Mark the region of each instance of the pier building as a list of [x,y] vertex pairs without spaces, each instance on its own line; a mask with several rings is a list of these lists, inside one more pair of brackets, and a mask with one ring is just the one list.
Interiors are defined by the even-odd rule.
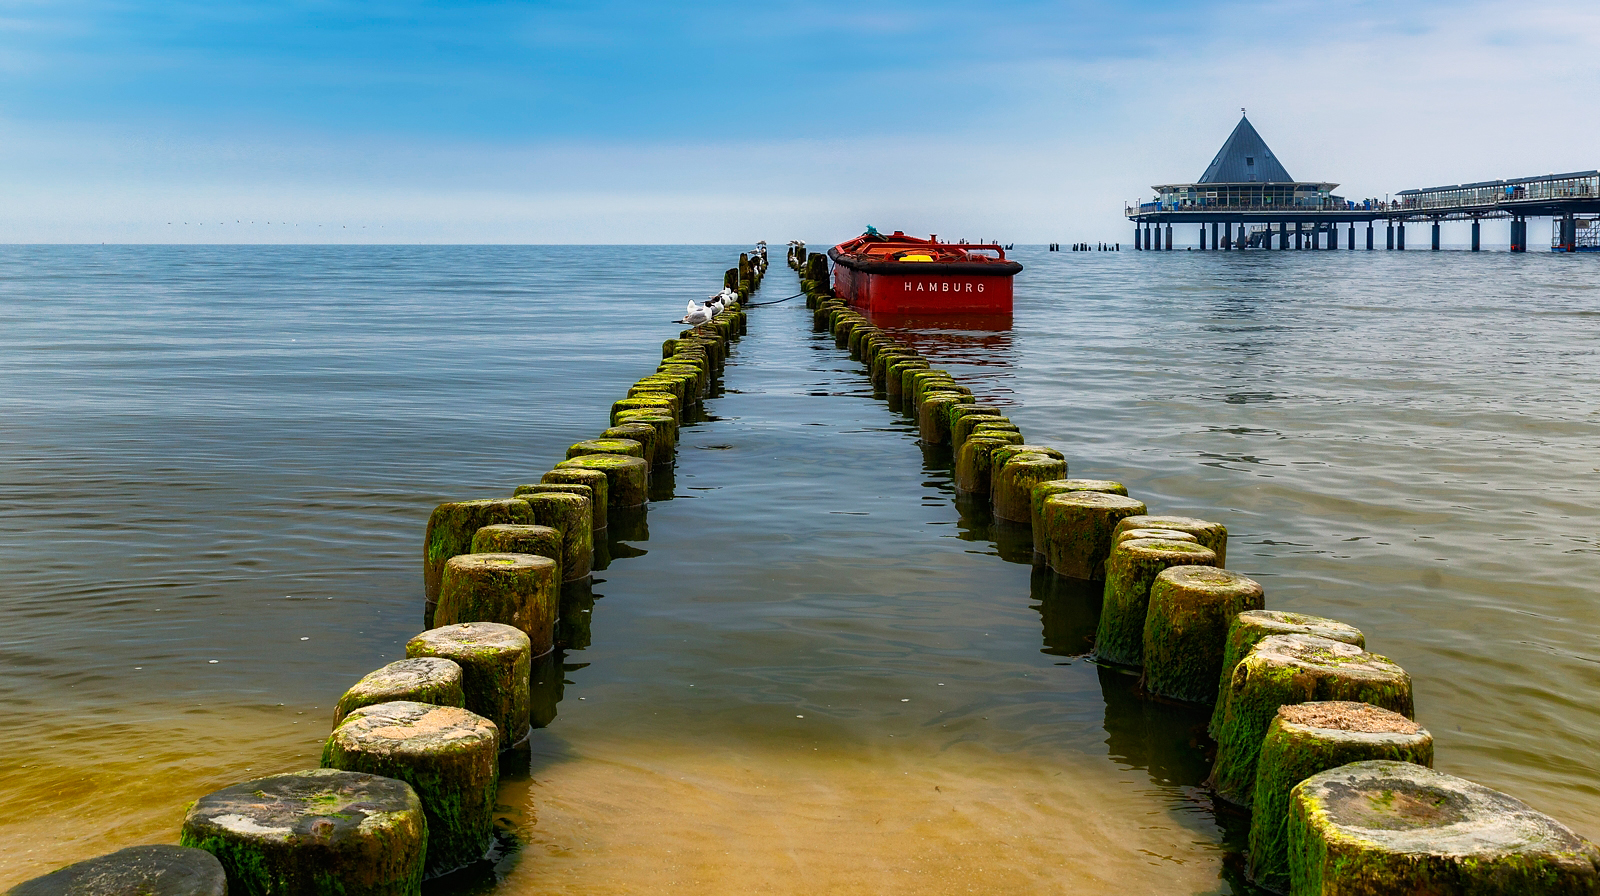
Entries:
[[1193,183],[1156,185],[1154,201],[1125,207],[1125,216],[1135,224],[1134,247],[1140,250],[1172,250],[1174,225],[1198,225],[1201,250],[1260,248],[1338,249],[1341,229],[1346,229],[1346,248],[1357,249],[1357,224],[1365,224],[1364,247],[1375,249],[1375,222],[1385,222],[1384,248],[1404,251],[1407,221],[1431,223],[1431,249],[1440,249],[1440,222],[1447,220],[1472,220],[1472,251],[1481,246],[1480,221],[1489,218],[1510,218],[1512,252],[1528,250],[1530,218],[1551,218],[1553,251],[1600,251],[1600,170],[1404,190],[1389,199],[1350,200],[1333,193],[1338,183],[1294,180],[1244,115],[1199,180]]

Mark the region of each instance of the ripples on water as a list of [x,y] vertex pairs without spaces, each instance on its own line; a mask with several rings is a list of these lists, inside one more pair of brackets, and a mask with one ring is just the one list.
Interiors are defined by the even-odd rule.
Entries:
[[[654,363],[685,297],[710,291],[733,248],[9,248],[0,280],[0,700],[13,710],[0,786],[11,810],[0,824],[0,885],[124,844],[173,840],[184,802],[236,779],[314,765],[335,698],[361,674],[398,656],[420,622],[418,547],[427,510],[441,500],[508,494],[604,426],[608,404]],[[755,310],[706,421],[685,430],[670,500],[651,505],[647,539],[611,544],[614,561],[567,610],[592,620],[591,642],[542,675],[549,727],[537,733],[531,769],[509,775],[502,797],[523,846],[500,866],[511,891],[1056,891],[1237,891],[1227,855],[1238,834],[1197,788],[1207,768],[1194,712],[1137,701],[1129,681],[1078,658],[1095,621],[1095,596],[1029,567],[1016,535],[953,503],[946,457],[917,447],[914,428],[870,397],[858,367],[809,327],[798,301]],[[1413,673],[1420,718],[1438,737],[1439,768],[1504,788],[1593,836],[1600,831],[1600,625],[1593,610],[1600,277],[1592,258],[1450,253],[1048,253],[1025,250],[1013,329],[999,332],[922,329],[906,335],[1070,459],[1073,475],[1118,478],[1156,510],[1219,518],[1231,527],[1230,565],[1265,582],[1270,606],[1338,616]],[[775,264],[764,298],[788,295],[793,276]]]

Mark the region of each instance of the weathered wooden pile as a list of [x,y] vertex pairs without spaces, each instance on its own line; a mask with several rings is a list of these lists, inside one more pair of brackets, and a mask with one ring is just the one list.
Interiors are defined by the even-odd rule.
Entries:
[[981,401],[949,372],[832,294],[826,257],[792,242],[787,260],[800,277],[814,325],[861,362],[878,395],[916,421],[923,444],[948,446],[954,454],[954,483],[965,498],[987,502],[996,520],[1032,529],[1036,560],[1062,576],[1103,583],[1101,612],[1092,655],[1097,662],[1136,673],[1148,698],[1215,705],[1209,731],[1217,746],[1209,784],[1217,799],[1251,812],[1247,873],[1263,889],[1294,894],[1600,894],[1600,851],[1558,822],[1505,795],[1432,770],[1433,737],[1416,722],[1409,674],[1386,657],[1366,651],[1363,633],[1336,620],[1266,609],[1262,585],[1225,567],[1228,533],[1217,521],[1153,514],[1118,481],[1070,478],[1064,452],[1029,442],[1001,407]]
[[429,517],[423,544],[423,631],[406,643],[406,657],[364,676],[339,699],[319,767],[239,783],[202,797],[188,808],[177,847],[136,847],[66,867],[11,889],[12,894],[109,894],[300,896],[406,896],[420,893],[422,882],[482,861],[491,849],[501,753],[526,743],[530,730],[532,662],[559,645],[562,585],[588,580],[595,561],[595,532],[618,526],[642,527],[651,474],[674,464],[678,432],[722,373],[731,344],[746,330],[742,301],[758,286],[767,266],[764,244],[725,274],[724,284],[741,297],[707,322],[664,341],[661,363],[612,405],[608,429],[568,448],[567,457],[534,483],[516,485],[512,495],[443,503]]

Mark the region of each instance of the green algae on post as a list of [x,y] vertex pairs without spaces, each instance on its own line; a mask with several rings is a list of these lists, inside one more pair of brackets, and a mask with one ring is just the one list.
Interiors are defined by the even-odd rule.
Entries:
[[651,396],[663,396],[661,397],[638,397],[621,399],[613,403],[609,425],[615,425],[621,422],[618,415],[621,411],[645,409],[671,416],[675,422],[681,423],[682,419],[678,412],[675,401],[671,398],[670,393],[651,393]]
[[1126,541],[1113,546],[1106,561],[1101,613],[1095,639],[1094,658],[1098,661],[1136,667],[1143,665],[1143,636],[1152,585],[1162,571],[1174,566],[1212,566],[1216,554],[1205,547],[1189,542],[1150,539]]
[[1008,445],[994,450],[991,485],[992,509],[995,518],[1032,525],[1032,493],[1035,486],[1045,482],[1063,480],[1068,474],[1068,465],[1064,459],[1036,451],[1021,450],[1025,447]]
[[608,527],[609,479],[603,471],[583,469],[561,469],[557,468],[546,473],[541,478],[541,483],[569,483],[587,485],[590,491],[592,518],[591,532],[598,532]]
[[[529,554],[548,558],[556,564],[556,577],[558,582],[568,581],[561,569],[565,551],[563,532],[556,527],[544,525],[507,524],[482,527],[474,536],[472,554]],[[552,485],[547,488],[581,489],[585,492],[589,491],[586,485]],[[587,495],[577,495],[588,501]]]
[[[546,557],[529,554],[464,554],[453,558],[447,563],[435,620],[441,626],[472,622],[501,623],[515,627],[527,634],[537,655],[553,646],[552,632],[559,603],[560,578],[557,563]],[[586,505],[581,512],[587,517]]]
[[676,423],[670,416],[642,410],[623,411],[619,416],[619,425],[636,424],[647,424],[656,430],[656,444],[655,451],[658,459],[653,462],[657,466],[669,465],[675,462],[678,428]]
[[1374,760],[1402,761],[1432,767],[1434,750],[1432,735],[1418,724],[1396,713],[1363,703],[1329,701],[1280,707],[1266,734],[1258,764],[1249,835],[1247,875],[1257,885],[1280,893],[1289,890],[1287,826],[1293,787],[1315,774],[1355,762]]
[[322,768],[267,777],[232,785],[200,798],[188,809],[180,834],[180,845],[205,850],[219,859],[228,877],[229,892],[247,894],[293,894],[297,896],[418,896],[424,872],[427,825],[420,800],[410,784],[384,776]]
[[1294,788],[1288,831],[1291,891],[1296,894],[1425,894],[1440,896],[1590,896],[1600,893],[1600,850],[1558,821],[1501,792],[1409,762],[1373,760],[1345,765],[1310,777]]
[[498,732],[490,720],[462,708],[437,706],[411,701],[395,701],[368,706],[351,713],[332,733],[323,747],[322,767],[380,775],[410,784],[420,801],[427,821],[426,874],[432,878],[482,859],[492,844],[494,807],[498,778]]
[[203,850],[173,845],[143,845],[129,847],[101,856],[81,861],[17,885],[5,891],[6,896],[227,896],[226,872],[215,856]]
[[1228,536],[1226,528],[1222,524],[1188,517],[1161,515],[1146,515],[1125,520],[1119,524],[1120,528],[1169,529],[1188,533],[1194,535],[1198,543],[1214,551],[1217,555],[1216,567],[1225,567],[1227,540]]
[[975,495],[988,495],[991,487],[992,454],[995,449],[1006,446],[1007,442],[998,438],[990,438],[974,435],[963,443],[956,457],[954,484],[959,493]]
[[492,721],[500,733],[500,750],[509,749],[528,734],[531,657],[530,640],[524,632],[511,626],[493,623],[466,623],[431,629],[410,639],[406,645],[407,657],[435,656],[451,659],[462,667],[464,678],[465,708]]
[[[1143,687],[1147,693],[1184,702],[1209,703],[1215,700],[1230,622],[1241,612],[1263,609],[1265,592],[1259,583],[1236,573],[1210,566],[1186,565],[1162,570],[1151,585],[1143,632]],[[1124,530],[1123,534],[1156,532],[1155,539],[1171,534],[1192,540],[1190,534],[1136,529]]]
[[1101,492],[1078,491],[1048,496],[1041,506],[1040,520],[1045,530],[1045,558],[1047,565],[1061,575],[1086,580],[1105,580],[1105,564],[1113,543],[1113,532],[1120,519],[1147,512],[1145,503],[1125,496]]
[[1230,688],[1233,668],[1265,637],[1283,634],[1307,634],[1348,643],[1360,648],[1366,647],[1361,630],[1338,621],[1312,615],[1260,609],[1242,612],[1229,621],[1223,653],[1223,662],[1219,673],[1216,702],[1207,732],[1215,739],[1220,727]]
[[1403,669],[1386,658],[1343,642],[1311,635],[1273,635],[1264,639],[1234,668],[1228,698],[1218,732],[1216,759],[1208,783],[1219,798],[1238,805],[1251,806],[1258,759],[1267,728],[1280,706],[1317,701],[1351,701],[1369,703],[1410,718],[1414,717],[1410,676]]
[[606,440],[619,439],[637,441],[642,447],[642,457],[654,466],[668,466],[673,460],[671,453],[662,450],[656,428],[652,425],[634,420],[624,420],[602,432],[599,439]]
[[1081,491],[1100,492],[1127,496],[1127,489],[1121,483],[1109,480],[1064,478],[1040,482],[1033,485],[1029,497],[1029,522],[1031,527],[1035,553],[1041,555],[1045,554],[1045,527],[1041,524],[1043,502],[1052,495]]
[[649,464],[640,458],[611,454],[598,454],[569,459],[557,464],[556,469],[587,469],[601,471],[608,476],[610,508],[623,508],[643,506],[648,501]]
[[395,661],[367,674],[341,696],[336,707],[333,724],[336,728],[350,712],[365,706],[400,700],[443,706],[464,707],[464,672],[453,660],[435,657],[419,657]]
[[[562,537],[562,552],[560,561],[562,582],[585,579],[591,574],[593,553],[592,509],[588,500],[576,495],[556,493],[534,493],[525,495],[536,523],[559,530]],[[615,455],[594,455],[600,457],[610,457]],[[627,459],[641,462],[636,457]]]
[[473,535],[482,526],[503,523],[533,523],[532,513],[526,502],[520,499],[511,498],[442,503],[437,506],[428,519],[424,540],[425,627],[433,627],[433,617],[445,564],[451,557],[469,552]]
[[919,409],[919,432],[923,443],[931,445],[948,443],[949,439],[947,411],[949,407],[961,404],[964,396],[953,393],[931,393],[926,396]]

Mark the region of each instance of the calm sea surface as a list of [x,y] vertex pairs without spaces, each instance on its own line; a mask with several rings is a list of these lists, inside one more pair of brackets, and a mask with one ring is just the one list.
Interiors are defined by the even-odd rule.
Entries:
[[[605,427],[609,404],[655,364],[686,299],[712,292],[735,247],[0,247],[0,701],[7,719],[0,775],[0,888],[62,864],[140,842],[174,842],[185,803],[229,782],[315,765],[337,696],[364,673],[397,657],[420,626],[422,525],[436,502],[508,495]],[[645,537],[610,543],[611,564],[564,607],[589,638],[540,669],[543,728],[501,787],[505,834],[497,867],[432,887],[436,893],[1238,892],[1239,822],[1210,806],[1202,713],[1137,700],[1130,680],[1082,660],[1099,599],[1032,567],[1016,536],[954,501],[947,455],[919,448],[913,425],[872,398],[858,364],[817,334],[799,300],[754,310],[706,419],[684,430],[676,474],[659,482]],[[1414,676],[1419,719],[1437,736],[1438,767],[1511,792],[1592,838],[1600,836],[1600,356],[1600,258],[1453,252],[1051,253],[1021,248],[1016,315],[1009,331],[918,330],[906,336],[1012,415],[1033,441],[1061,447],[1075,476],[1118,478],[1156,511],[1219,519],[1232,531],[1228,564],[1265,584],[1269,606],[1347,620]],[[761,300],[798,291],[777,257]]]

